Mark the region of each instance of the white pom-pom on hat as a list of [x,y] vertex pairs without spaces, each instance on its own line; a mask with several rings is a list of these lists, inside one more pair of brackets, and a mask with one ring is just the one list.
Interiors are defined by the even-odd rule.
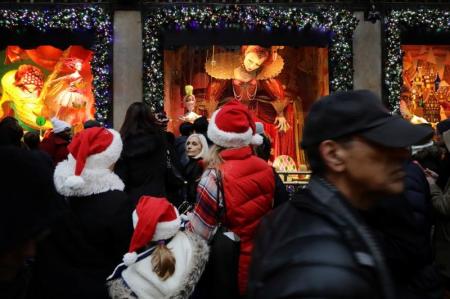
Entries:
[[129,266],[137,261],[137,256],[138,256],[136,252],[131,252],[124,254],[123,259],[124,264],[127,266]]

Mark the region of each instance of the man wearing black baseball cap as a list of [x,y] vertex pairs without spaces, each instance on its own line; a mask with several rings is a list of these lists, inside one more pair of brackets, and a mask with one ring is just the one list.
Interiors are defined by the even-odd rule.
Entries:
[[302,145],[313,173],[307,188],[294,195],[293,200],[273,212],[261,225],[260,234],[256,241],[250,275],[249,290],[250,298],[266,299],[283,298],[396,298],[382,253],[359,212],[368,208],[377,200],[386,195],[402,193],[404,186],[403,162],[408,158],[408,147],[434,134],[430,128],[413,125],[398,116],[391,115],[377,96],[367,90],[336,93],[322,98],[313,104],[305,122]]

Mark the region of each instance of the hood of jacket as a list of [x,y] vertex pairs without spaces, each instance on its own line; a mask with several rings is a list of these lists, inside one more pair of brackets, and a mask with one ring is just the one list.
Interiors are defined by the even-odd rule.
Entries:
[[143,156],[153,152],[157,149],[162,145],[164,141],[163,136],[158,134],[142,133],[137,134],[129,137],[124,141],[123,146],[122,157],[129,158],[133,158]]

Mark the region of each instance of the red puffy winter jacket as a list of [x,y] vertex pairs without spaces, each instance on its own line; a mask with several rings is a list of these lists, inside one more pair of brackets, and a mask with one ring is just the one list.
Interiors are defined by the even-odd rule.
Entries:
[[226,218],[223,220],[228,228],[239,236],[241,240],[241,247],[238,278],[240,294],[244,294],[247,288],[248,272],[253,246],[253,240],[258,226],[262,217],[272,209],[275,187],[274,173],[271,167],[263,160],[253,155],[252,151],[250,147],[222,150],[221,157],[225,160],[221,167],[226,206]]

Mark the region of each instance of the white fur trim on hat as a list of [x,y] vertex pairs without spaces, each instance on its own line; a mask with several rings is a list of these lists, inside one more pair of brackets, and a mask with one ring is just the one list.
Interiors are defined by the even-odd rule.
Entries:
[[[181,219],[178,210],[174,207],[173,207],[177,216],[177,218],[171,221],[159,222],[156,226],[155,232],[152,238],[152,241],[166,240],[172,237],[179,231],[181,224]],[[139,217],[135,209],[132,214],[133,227],[136,228],[137,222],[138,224]]]
[[261,145],[263,142],[263,137],[259,134],[254,134],[252,137],[250,144],[255,145]]
[[113,139],[110,145],[102,152],[87,157],[86,162],[84,169],[106,169],[110,167],[118,160],[122,151],[123,145],[120,133],[112,129],[107,130],[113,134]]
[[77,176],[73,175],[74,176],[68,176],[64,183],[64,185],[71,189],[77,189],[81,188],[84,184],[85,183],[84,179],[80,176]]
[[218,128],[215,122],[216,116],[220,109],[214,112],[209,123],[207,133],[209,139],[215,144],[225,148],[238,148],[246,146],[250,144],[252,140],[253,132],[251,126],[246,132],[242,133],[237,133],[227,132],[222,130]]
[[175,213],[176,211],[177,218],[171,221],[161,222],[159,222],[156,226],[155,232],[153,236],[152,241],[166,240],[172,237],[179,231],[181,224],[181,219],[177,209],[174,207]]
[[109,169],[119,159],[122,149],[122,141],[119,133],[112,129],[107,129],[114,135],[111,143],[103,152],[89,156],[86,160],[86,163],[80,176],[75,176],[76,159],[70,153],[68,159],[59,163],[55,169],[54,178],[55,187],[59,193],[65,196],[84,196],[101,193],[112,190],[124,190],[124,184],[118,176]]

